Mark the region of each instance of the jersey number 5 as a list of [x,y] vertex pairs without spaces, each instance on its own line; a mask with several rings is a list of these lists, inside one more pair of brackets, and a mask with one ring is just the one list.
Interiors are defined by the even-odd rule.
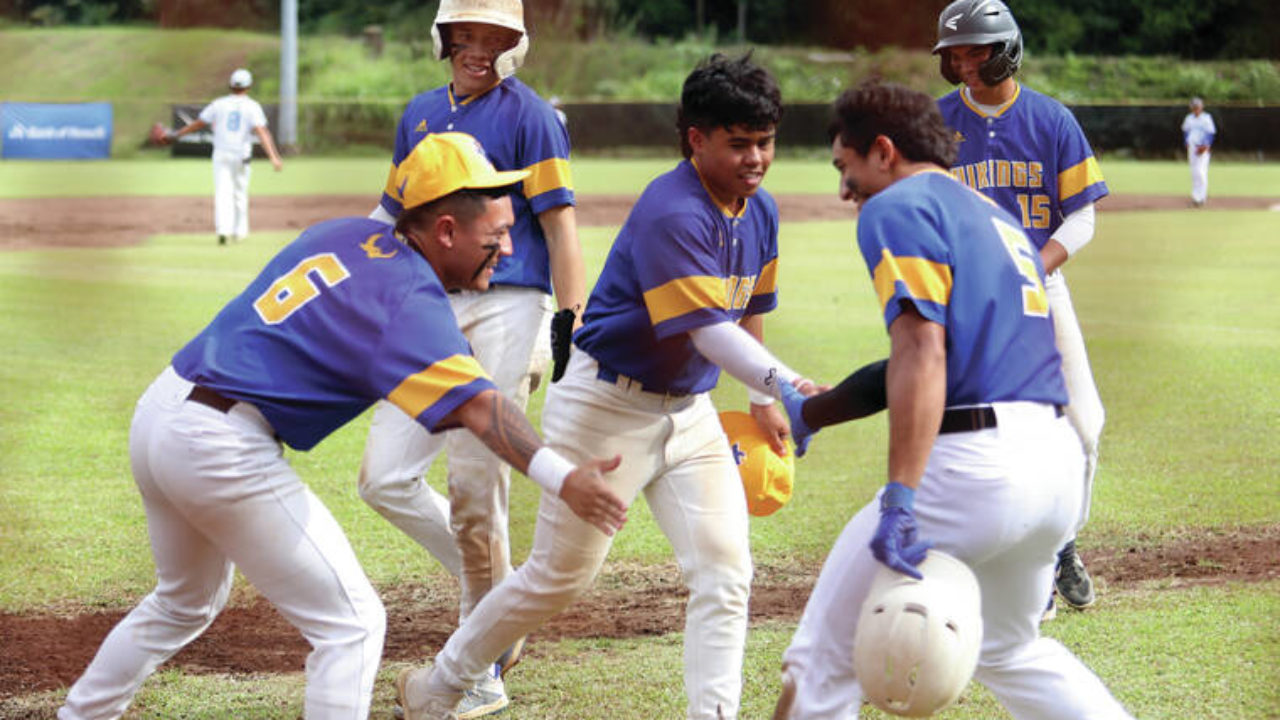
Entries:
[[991,219],[1018,272],[1024,280],[1022,288],[1024,315],[1038,317],[1048,317],[1048,303],[1044,285],[1034,259],[1035,251],[1027,237],[1021,229],[995,218]]
[[316,279],[328,287],[334,287],[350,276],[349,272],[334,253],[325,253],[309,257],[301,261],[289,271],[275,280],[268,289],[255,300],[253,307],[261,319],[269,325],[279,324],[320,294]]

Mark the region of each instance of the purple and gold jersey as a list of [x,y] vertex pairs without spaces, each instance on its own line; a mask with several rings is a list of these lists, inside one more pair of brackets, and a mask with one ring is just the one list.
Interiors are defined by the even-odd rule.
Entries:
[[595,358],[604,373],[622,374],[641,381],[642,388],[652,392],[686,394],[710,391],[718,380],[719,368],[697,352],[687,331],[724,321],[738,322],[746,315],[765,313],[776,307],[778,211],[770,194],[760,189],[736,216],[716,203],[706,190],[694,165],[687,160],[650,183],[632,209],[612,247],[586,307],[583,327],[574,335],[574,343]]
[[1028,401],[1066,405],[1067,396],[1043,282],[1044,272],[1038,255],[1015,219],[993,203],[940,170],[919,174],[897,182],[864,202],[857,223],[858,245],[870,271],[887,327],[900,315],[904,303],[911,303],[924,318],[945,327],[947,354],[947,407],[1011,401]]
[[1109,193],[1089,144],[1077,121],[1067,108],[1051,98],[1017,84],[1014,97],[990,117],[974,106],[960,89],[938,99],[938,106],[945,121],[956,133],[959,144],[958,154],[951,171],[957,179],[991,198],[1018,219],[1037,249],[1042,248],[1061,224],[1066,215],[1105,196]]
[[501,258],[491,283],[530,287],[550,293],[550,268],[545,236],[536,215],[546,210],[575,203],[568,155],[570,151],[568,133],[550,105],[515,77],[509,77],[485,92],[464,98],[455,97],[449,85],[420,94],[409,102],[398,124],[391,172],[381,200],[383,208],[397,218],[402,209],[392,190],[396,167],[427,133],[454,131],[468,133],[476,138],[499,171],[528,170],[532,173],[522,184],[520,193],[511,193],[515,222],[510,231],[514,254]]
[[344,218],[313,225],[275,256],[243,293],[231,301],[204,330],[174,356],[172,363],[179,376],[229,397],[255,404],[285,443],[298,450],[307,450],[384,396],[433,432],[447,428],[441,422],[455,409],[482,391],[494,388],[459,329],[444,289],[426,260],[393,236],[389,225],[365,218]]

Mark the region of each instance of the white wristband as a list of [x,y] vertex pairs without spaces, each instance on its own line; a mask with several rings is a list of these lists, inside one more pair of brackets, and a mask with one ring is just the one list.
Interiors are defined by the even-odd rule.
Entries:
[[752,388],[747,387],[749,400],[752,405],[770,405],[776,400],[772,395],[760,392]]
[[576,466],[547,446],[543,446],[535,452],[529,464],[527,475],[532,480],[548,492],[558,497],[566,477],[575,470]]

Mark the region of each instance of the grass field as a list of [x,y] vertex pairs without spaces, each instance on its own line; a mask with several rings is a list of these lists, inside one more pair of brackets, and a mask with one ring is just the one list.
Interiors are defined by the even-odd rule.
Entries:
[[[0,164],[0,198],[136,195],[207,196],[213,194],[209,160],[197,158],[171,159],[165,154],[152,152],[148,158],[122,161],[5,161]],[[283,172],[272,173],[265,163],[256,165],[251,185],[254,196],[367,193],[375,196],[383,187],[390,162],[388,158],[288,158]],[[674,148],[671,158],[610,159],[591,157],[574,159],[572,166],[576,190],[583,194],[638,194],[649,180],[675,165]],[[1101,160],[1101,168],[1113,194],[1186,196],[1189,188],[1189,172],[1184,162],[1166,161]],[[827,154],[820,149],[807,149],[798,156],[777,158],[770,172],[767,187],[773,193],[835,194],[836,177]],[[1210,172],[1210,196],[1280,197],[1280,164],[1239,161],[1213,161]]]
[[[0,612],[130,608],[154,583],[140,501],[127,469],[126,436],[133,402],[169,358],[293,235],[261,232],[231,251],[213,247],[204,236],[156,235],[134,248],[0,252],[0,345],[6,347],[0,393]],[[1068,265],[1068,274],[1108,416],[1091,523],[1080,538],[1082,547],[1133,547],[1140,552],[1182,536],[1280,525],[1275,432],[1280,422],[1280,305],[1267,301],[1280,283],[1280,212],[1104,213],[1095,242]],[[1063,614],[1045,630],[1084,657],[1135,715],[1144,718],[1280,718],[1280,580],[1188,586],[1161,582],[1107,589],[1097,610]],[[829,382],[888,351],[869,281],[853,251],[852,222],[790,224],[782,227],[781,306],[768,322],[767,338],[777,353],[799,370]],[[682,714],[679,635],[629,640],[582,640],[540,644],[537,658],[512,675],[513,719],[605,717],[641,720]],[[885,427],[882,417],[823,431],[798,467],[796,498],[775,516],[752,521],[753,552],[762,573],[818,564],[848,517],[883,482]],[[354,482],[367,426],[366,414],[293,462],[345,527],[368,574],[379,588],[448,581],[438,567],[358,499]],[[148,682],[127,718],[295,718],[300,713],[302,674],[233,677],[164,671]],[[80,163],[57,184],[52,165],[0,163],[0,191],[9,196],[115,193],[164,194],[207,179],[207,162]],[[364,192],[382,186],[383,163],[302,159],[283,174],[258,173],[255,193]],[[754,627],[749,639],[743,718],[767,717],[777,690],[777,663],[793,628],[784,622]],[[610,563],[668,575],[673,572],[665,541],[642,505],[616,542]],[[671,163],[586,161],[575,167],[582,192],[631,192]],[[1185,172],[1181,164],[1103,163],[1115,191],[1183,192]],[[1214,192],[1279,196],[1276,165],[1214,165]],[[774,192],[832,192],[835,173],[816,160],[778,165],[768,187]],[[531,482],[513,482],[513,548],[516,559],[528,552],[536,497]],[[0,717],[49,715],[64,690],[0,701]],[[1005,717],[988,694],[977,687],[942,718],[972,720]],[[597,273],[612,237],[611,228],[587,228],[582,233],[589,273]],[[383,666],[373,717],[389,717],[389,680],[402,665],[391,663]],[[729,380],[715,394],[722,409],[745,408],[744,392]]]

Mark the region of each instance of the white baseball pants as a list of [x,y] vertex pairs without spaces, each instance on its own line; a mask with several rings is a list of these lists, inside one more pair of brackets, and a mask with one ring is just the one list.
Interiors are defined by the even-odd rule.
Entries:
[[[981,591],[984,636],[975,678],[988,687],[1014,718],[1041,720],[1106,720],[1130,717],[1099,679],[1059,642],[1039,636],[1039,623],[1044,606],[1044,590],[1052,581],[1056,552],[1068,537],[1078,513],[1082,459],[1078,440],[1067,423],[1056,417],[1052,407],[1033,403],[996,403],[997,428],[938,436],[914,503],[920,538],[934,541],[934,547],[966,562],[976,575]],[[853,671],[853,648],[858,618],[877,564],[868,547],[879,520],[878,496],[848,523],[827,558],[789,648],[784,652],[784,669],[798,685],[789,720],[856,718],[863,695]]]
[[137,405],[130,432],[130,454],[134,477],[143,498],[158,582],[156,588],[110,632],[86,671],[73,686],[57,716],[62,720],[118,718],[153,670],[202,633],[226,605],[236,567],[303,635],[313,648],[306,661],[305,717],[311,720],[363,720],[368,715],[385,633],[384,608],[334,517],[286,462],[272,428],[252,404],[238,403],[226,413],[185,399],[193,386],[168,367],[148,389]]
[[[359,477],[359,494],[368,504],[422,546],[461,581],[461,618],[465,618],[482,596],[511,572],[508,526],[508,494],[511,469],[470,432],[462,430],[433,435],[391,403],[381,400],[375,407]],[[498,389],[523,409],[531,392],[539,385],[549,363],[549,325],[552,304],[550,296],[537,289],[495,285],[486,292],[465,291],[451,295],[452,308],[478,362],[489,373]],[[422,478],[442,449],[448,449],[448,499],[433,489]]]
[[1091,369],[1083,336],[1063,273],[1059,270],[1047,276],[1045,287],[1054,324],[1056,344],[1062,359],[1062,369],[1069,400],[1065,409],[1067,417],[1076,432],[1085,454],[1085,464],[1083,474],[1084,494],[1076,527],[1067,540],[1072,540],[1088,521],[1094,480],[1098,465],[1100,437],[1105,420],[1105,411]]
[[[672,546],[690,594],[686,610],[684,676],[688,702],[687,718],[702,720],[737,717],[752,568],[745,494],[710,395],[674,397],[645,392],[622,378],[616,385],[597,379],[597,365],[589,355],[575,348],[565,377],[549,389],[542,423],[547,443],[573,462],[622,455],[622,466],[606,477],[628,505],[643,491],[653,515]],[[459,692],[477,682],[505,649],[565,608],[590,587],[610,549],[611,538],[577,517],[560,498],[542,493],[531,557],[483,599],[438,655],[432,677]]]
[[1203,203],[1207,200],[1208,184],[1208,174],[1211,151],[1207,151],[1202,154],[1197,154],[1195,145],[1188,145],[1187,147],[1191,178],[1191,199],[1197,203]]
[[249,226],[249,183],[251,174],[249,160],[236,153],[231,153],[215,151],[212,156],[214,184],[214,217],[216,234],[232,240],[242,240],[248,236]]

